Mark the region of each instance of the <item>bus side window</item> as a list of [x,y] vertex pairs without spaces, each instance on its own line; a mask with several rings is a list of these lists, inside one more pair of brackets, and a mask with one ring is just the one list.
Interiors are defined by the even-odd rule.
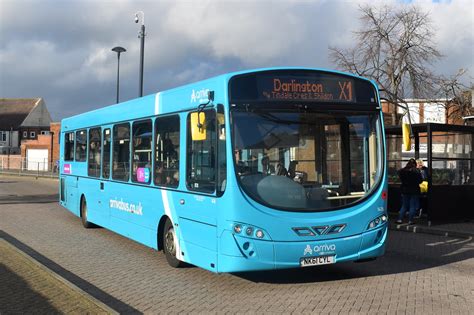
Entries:
[[178,115],[174,115],[170,116],[157,118],[155,122],[155,137],[156,141],[155,152],[155,160],[154,183],[159,186],[178,187],[179,181],[179,166],[180,144],[180,120]]
[[149,184],[151,179],[151,157],[152,149],[151,151],[152,139],[152,122],[153,121],[149,120],[144,121],[134,122],[132,127],[133,133],[133,142],[132,146],[133,150],[132,157],[132,181],[134,182],[145,183]]
[[64,161],[73,161],[74,159],[74,133],[72,132],[70,132],[65,134],[64,149]]
[[93,128],[89,130],[89,147],[88,170],[88,176],[95,177],[100,177],[101,153],[101,128]]
[[103,130],[103,146],[102,155],[103,153],[102,160],[102,177],[106,179],[110,178],[110,160],[111,140],[111,130],[108,128]]
[[124,181],[128,181],[130,177],[130,127],[129,123],[123,123],[125,124],[114,125],[113,130],[113,145],[112,174],[112,178],[116,180]]
[[86,161],[87,153],[86,155],[87,149],[87,134],[86,130],[81,130],[76,132],[76,147],[75,160],[79,162],[83,162]]
[[189,190],[198,191],[209,193],[214,193],[216,186],[216,155],[217,151],[216,144],[217,144],[216,137],[216,114],[214,110],[204,111],[205,117],[202,128],[205,128],[205,139],[201,139],[193,140],[191,132],[191,114],[188,115],[187,125],[188,129],[187,138],[187,167],[186,176],[187,186]]

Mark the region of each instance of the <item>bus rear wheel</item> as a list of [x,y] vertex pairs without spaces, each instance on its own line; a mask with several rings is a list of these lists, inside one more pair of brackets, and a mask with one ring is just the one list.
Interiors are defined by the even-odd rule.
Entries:
[[87,219],[87,205],[86,198],[83,196],[81,199],[81,208],[80,206],[81,219],[82,223],[85,228],[92,228],[94,225],[90,222]]
[[184,263],[177,259],[177,240],[175,231],[171,221],[167,219],[163,230],[163,234],[162,238],[163,242],[163,250],[167,261],[170,266],[174,268],[179,268],[185,265]]

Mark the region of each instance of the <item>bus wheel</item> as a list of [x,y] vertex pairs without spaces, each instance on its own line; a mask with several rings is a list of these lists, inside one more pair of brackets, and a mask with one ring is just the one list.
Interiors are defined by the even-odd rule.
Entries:
[[85,228],[92,228],[94,225],[90,222],[87,219],[87,205],[85,197],[83,196],[81,199],[81,209],[80,207],[81,219],[82,223]]
[[163,249],[166,259],[168,263],[171,267],[176,268],[182,267],[185,264],[176,258],[176,253],[177,249],[176,244],[177,240],[174,228],[170,220],[167,218],[163,231]]

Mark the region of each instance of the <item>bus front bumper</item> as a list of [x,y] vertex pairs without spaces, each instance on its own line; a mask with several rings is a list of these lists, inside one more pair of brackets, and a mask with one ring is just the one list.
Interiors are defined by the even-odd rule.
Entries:
[[301,260],[306,258],[327,257],[331,263],[369,259],[378,257],[383,255],[385,251],[385,243],[387,235],[387,223],[384,226],[353,236],[317,241],[309,241],[287,242],[267,241],[248,238],[234,234],[230,231],[225,231],[220,240],[220,253],[218,259],[218,272],[235,272],[293,268],[301,268]]

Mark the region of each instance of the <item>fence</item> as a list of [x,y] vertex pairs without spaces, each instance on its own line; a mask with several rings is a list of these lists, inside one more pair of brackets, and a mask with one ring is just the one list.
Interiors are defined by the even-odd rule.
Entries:
[[16,175],[25,176],[58,177],[58,167],[56,162],[51,163],[48,159],[28,159],[19,155],[0,155],[0,174],[12,174]]

